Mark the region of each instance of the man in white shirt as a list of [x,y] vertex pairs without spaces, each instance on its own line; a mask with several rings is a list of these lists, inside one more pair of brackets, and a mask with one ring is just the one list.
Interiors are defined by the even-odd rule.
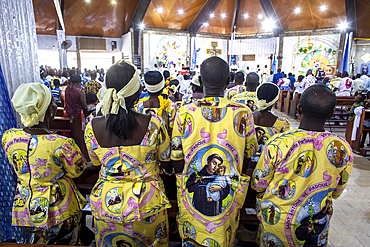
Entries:
[[370,91],[368,90],[369,86],[370,78],[366,75],[366,71],[362,71],[362,75],[361,75],[360,79],[364,81],[365,84],[363,88],[364,91]]
[[345,71],[342,73],[342,77],[343,77],[334,90],[334,91],[336,94],[336,96],[350,96],[353,86],[353,80],[348,77],[348,73],[349,72]]
[[185,76],[184,74],[184,80],[180,82],[180,86],[179,93],[184,95],[188,93],[188,91],[191,86],[190,84],[191,82],[190,76],[186,74]]
[[354,96],[356,92],[361,92],[365,85],[365,82],[360,78],[361,76],[362,75],[358,74],[357,73],[356,78],[353,82],[353,88],[351,94]]

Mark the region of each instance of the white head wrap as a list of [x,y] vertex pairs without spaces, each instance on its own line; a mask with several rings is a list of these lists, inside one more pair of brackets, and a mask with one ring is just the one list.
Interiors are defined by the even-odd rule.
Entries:
[[[127,111],[126,105],[125,102],[125,98],[129,97],[133,95],[139,90],[140,86],[140,80],[138,72],[136,66],[131,63],[132,62],[122,60],[111,66],[124,62],[131,65],[134,68],[135,72],[133,76],[129,82],[128,82],[117,94],[116,89],[112,88],[106,89],[102,101],[102,114],[106,116],[108,114],[117,114],[119,110],[119,106]],[[107,72],[108,73],[109,69]]]
[[46,86],[39,83],[25,83],[27,84],[22,84],[18,87],[13,96],[12,101],[13,105],[15,109],[20,115],[22,124],[26,127],[30,127],[39,124],[39,122],[44,122],[45,114],[51,102],[52,95],[50,91]]
[[266,100],[263,99],[263,100],[258,99],[258,96],[257,97],[257,106],[258,110],[262,111],[271,106],[275,104],[279,97],[280,91],[280,90],[276,84],[268,82],[266,82],[258,86],[256,90],[257,94],[258,95],[258,91],[261,86],[265,86],[269,84],[273,85],[273,86],[277,87],[278,91],[277,96],[271,101],[267,103]]
[[155,85],[150,85],[145,82],[145,81],[144,79],[144,84],[147,89],[150,93],[156,93],[163,89],[165,84],[164,80],[162,79],[163,80],[159,83]]
[[200,83],[198,77],[199,76],[194,76],[192,79],[192,84],[193,84],[200,87]]

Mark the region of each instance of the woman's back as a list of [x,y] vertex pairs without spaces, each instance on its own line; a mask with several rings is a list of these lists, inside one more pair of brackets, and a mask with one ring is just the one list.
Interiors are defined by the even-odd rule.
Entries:
[[82,90],[82,88],[76,86],[70,85],[66,87],[65,93],[65,97],[64,106],[66,114],[66,116],[71,116],[79,114],[81,114],[81,110],[82,108],[80,98],[80,94]]
[[10,162],[13,166],[19,180],[13,206],[13,224],[21,226],[43,226],[50,227],[60,222],[69,217],[85,205],[86,201],[77,189],[71,179],[80,176],[84,170],[86,162],[79,149],[73,139],[53,134],[37,135],[32,135],[27,133],[21,129],[11,129],[4,133],[2,144]]

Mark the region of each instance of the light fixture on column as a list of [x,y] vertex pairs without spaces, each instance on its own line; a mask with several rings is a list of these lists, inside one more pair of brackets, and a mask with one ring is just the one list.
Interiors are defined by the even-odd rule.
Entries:
[[210,18],[213,18],[215,16],[212,12],[210,15]]
[[140,23],[142,24],[139,24],[139,28],[142,30],[146,29],[145,28],[145,24],[144,23]]
[[341,22],[338,26],[339,29],[343,31],[344,30],[345,30],[349,27],[347,22]]
[[296,13],[294,14],[299,14],[301,12],[301,8],[300,7],[296,7],[298,8],[295,8],[294,12]]
[[204,25],[202,26],[208,27],[210,25],[206,22],[202,24]]
[[115,5],[117,2],[116,0],[112,0],[111,3]]
[[178,14],[182,15],[184,12],[182,9],[179,9],[178,12]]
[[271,19],[265,19],[262,23],[262,28],[266,31],[270,31],[270,33],[275,26],[275,21]]
[[263,15],[262,14],[258,14],[257,17],[257,18],[261,20],[262,18],[263,20]]
[[242,16],[246,19],[250,18],[249,17],[249,15],[250,14],[246,13]]
[[85,0],[85,2],[90,3],[90,0]]
[[320,11],[324,11],[327,10],[327,6],[325,4],[320,6]]

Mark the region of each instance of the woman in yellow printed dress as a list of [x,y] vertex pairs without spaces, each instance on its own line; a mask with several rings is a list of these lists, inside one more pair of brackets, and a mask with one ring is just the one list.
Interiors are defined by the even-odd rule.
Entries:
[[164,98],[161,94],[165,85],[164,82],[163,77],[160,72],[156,71],[148,71],[144,77],[144,84],[147,89],[149,94],[149,98],[147,100],[139,102],[136,106],[137,112],[144,114],[148,114],[152,113],[158,115],[163,121],[166,127],[167,127],[168,133],[172,133],[172,129],[177,109],[177,105],[169,99]]
[[332,199],[338,198],[344,190],[351,174],[353,157],[351,148],[346,141],[334,134],[324,130],[325,121],[332,115],[336,104],[336,96],[327,86],[315,84],[309,87],[302,95],[299,110],[301,116],[300,128],[275,135],[266,144],[255,169],[252,180],[252,188],[260,192],[265,192],[261,200],[256,202],[257,216],[260,221],[260,232],[259,236],[260,246],[326,246],[328,242],[330,221],[333,214],[333,205]]
[[256,94],[256,88],[258,87],[259,83],[259,77],[257,73],[253,72],[250,72],[246,77],[246,88],[245,92],[237,94],[234,95],[231,99],[232,101],[243,104],[249,107],[253,112],[257,110],[258,110],[257,107],[256,103],[257,99]]
[[92,213],[95,219],[95,237],[97,246],[168,246],[168,224],[167,209],[171,206],[165,194],[163,183],[159,175],[159,160],[164,170],[170,171],[169,161],[170,149],[170,142],[164,122],[156,114],[139,114],[133,108],[141,93],[138,73],[136,67],[128,62],[120,61],[111,67],[106,74],[106,91],[103,98],[101,111],[104,116],[96,117],[88,124],[85,133],[85,140],[91,161],[100,171],[99,178],[92,190],[90,198]]
[[244,85],[245,78],[243,72],[237,72],[235,75],[235,86],[226,90],[225,93],[225,98],[231,100],[231,99],[234,95],[242,93],[246,91],[246,87]]
[[204,92],[204,98],[183,106],[179,111],[177,115],[172,137],[171,159],[177,172],[182,172],[178,177],[178,200],[179,212],[177,217],[180,235],[183,241],[183,246],[233,246],[235,238],[235,232],[239,224],[239,210],[242,206],[248,189],[249,177],[241,174],[247,170],[250,159],[256,150],[257,144],[255,134],[252,112],[247,107],[222,98],[229,78],[229,66],[225,61],[217,57],[212,57],[204,61],[201,66],[201,73]]
[[72,179],[81,175],[86,167],[86,162],[79,148],[73,139],[53,134],[49,130],[49,124],[55,116],[57,107],[54,99],[47,87],[38,83],[20,84],[14,95],[12,101],[15,109],[21,116],[22,124],[26,127],[22,129],[11,129],[5,132],[2,139],[2,145],[18,177],[18,182],[12,212],[12,226],[24,226],[42,237],[43,242],[50,244],[77,244],[78,226],[81,209],[86,205],[86,201],[76,187]]

